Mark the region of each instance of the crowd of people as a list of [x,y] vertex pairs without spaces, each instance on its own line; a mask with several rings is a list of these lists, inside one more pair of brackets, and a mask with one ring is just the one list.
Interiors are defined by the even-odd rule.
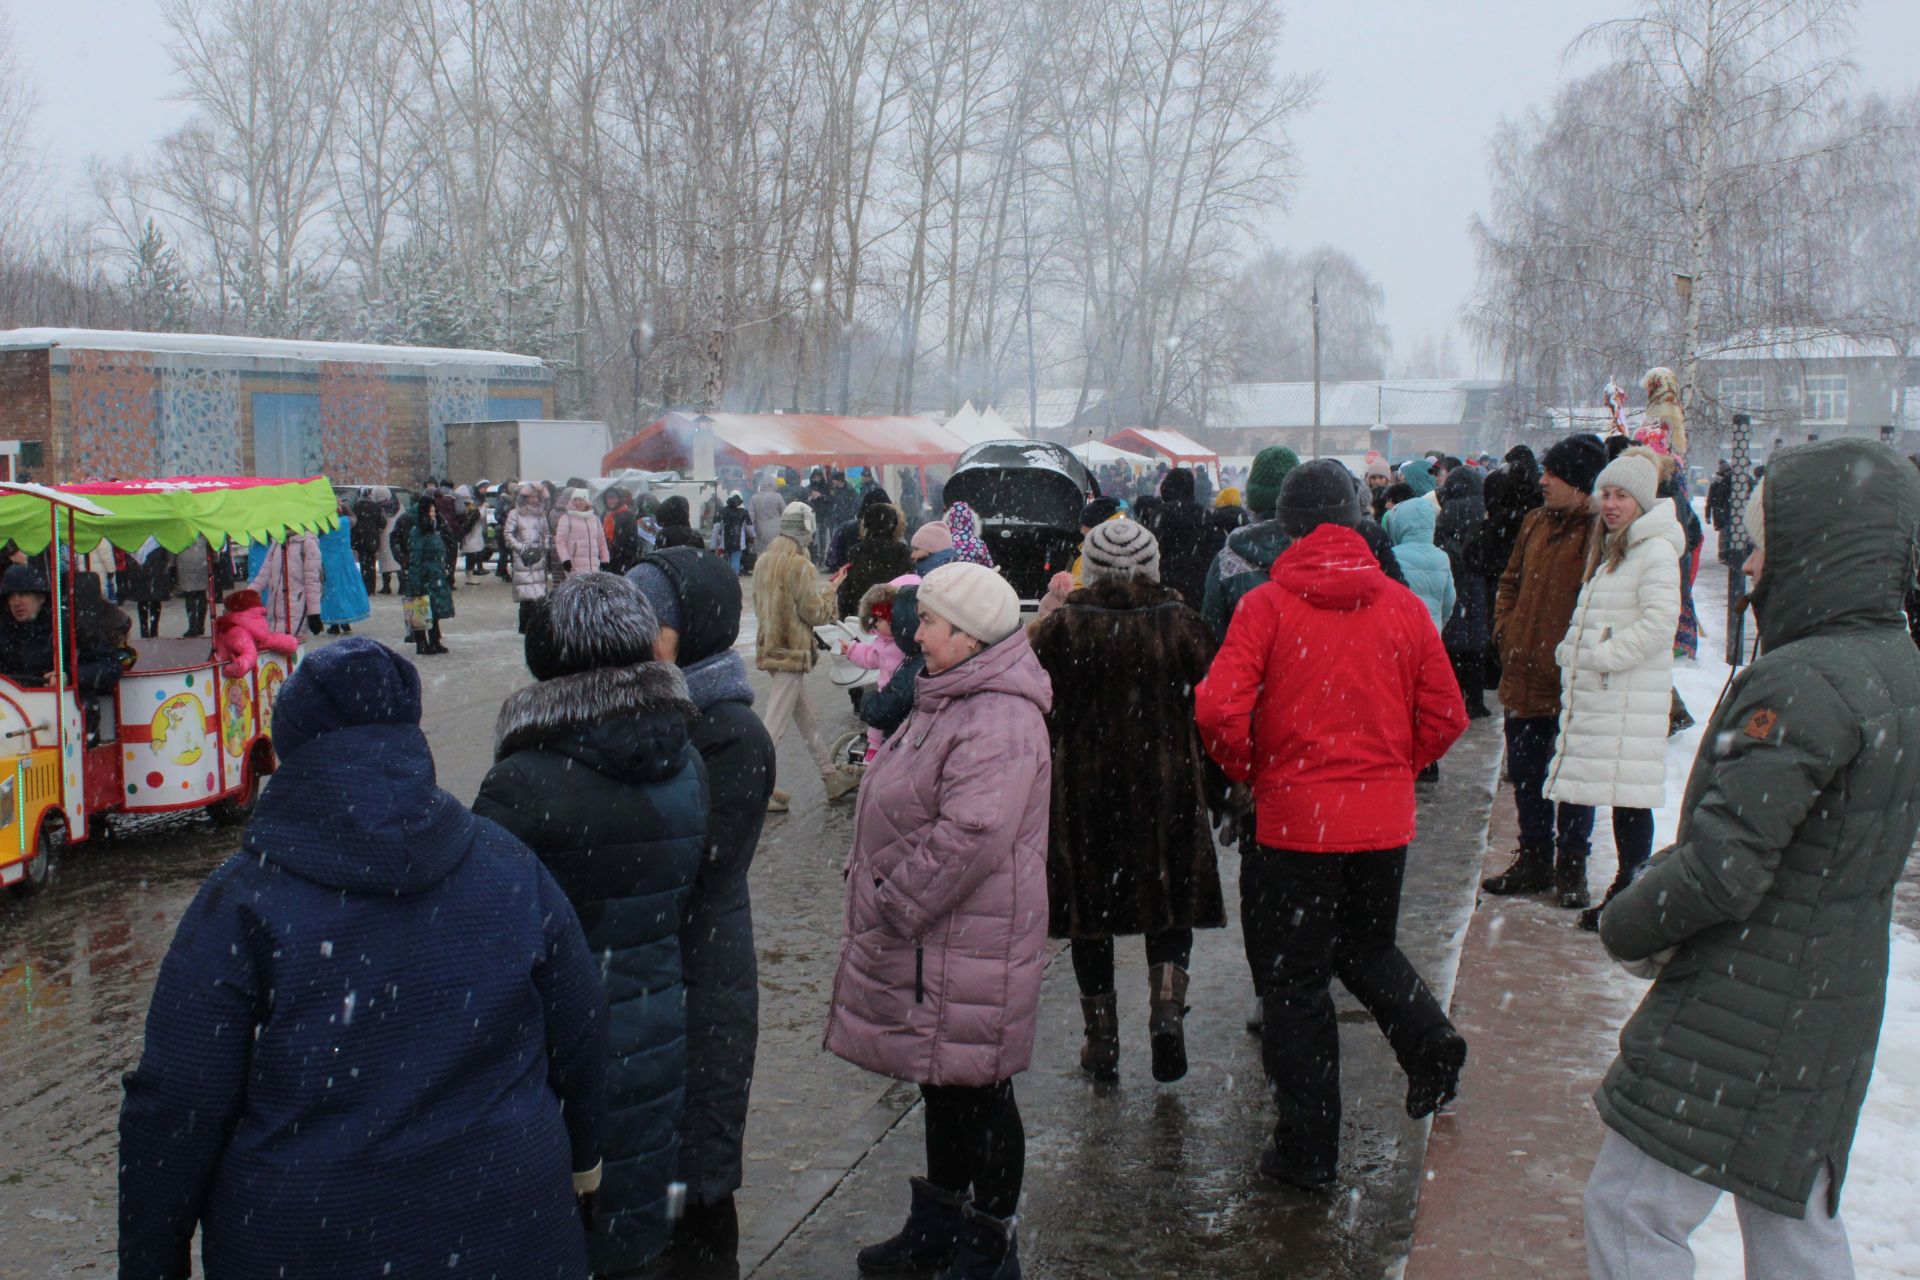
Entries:
[[[1879,444],[1838,442],[1782,452],[1745,515],[1763,655],[1736,678],[1709,725],[1678,830],[1657,832],[1698,546],[1675,432],[1634,440],[1578,435],[1492,459],[1307,460],[1275,445],[1217,489],[1171,467],[1152,493],[1089,494],[1078,549],[1030,613],[991,557],[977,513],[936,493],[892,495],[830,471],[766,481],[715,504],[705,538],[680,507],[530,484],[472,492],[480,539],[456,490],[421,494],[407,536],[402,592],[429,596],[428,647],[458,554],[499,558],[518,602],[530,683],[501,706],[492,767],[471,810],[436,788],[413,665],[366,638],[344,638],[301,662],[275,713],[280,765],[245,838],[189,909],[163,967],[122,1120],[122,1274],[183,1276],[197,1226],[211,1275],[268,1275],[293,1249],[312,1273],[733,1277],[759,992],[747,876],[766,821],[790,808],[774,751],[795,724],[830,801],[855,797],[840,952],[822,1045],[838,1057],[921,1090],[926,1160],[897,1233],[859,1250],[862,1274],[1016,1280],[1027,1137],[1014,1083],[1033,1061],[1049,940],[1065,944],[1080,1002],[1082,1071],[1111,1082],[1127,1064],[1115,949],[1137,936],[1147,965],[1146,1061],[1156,1082],[1185,1077],[1189,1001],[1228,977],[1192,974],[1195,931],[1227,924],[1220,851],[1238,847],[1239,913],[1273,1118],[1256,1167],[1294,1194],[1323,1194],[1339,1178],[1342,1104],[1336,978],[1372,1016],[1406,1076],[1406,1114],[1428,1117],[1457,1095],[1469,1045],[1398,945],[1400,891],[1422,804],[1449,749],[1497,692],[1521,838],[1487,895],[1544,894],[1654,983],[1596,1100],[1609,1132],[1587,1192],[1588,1254],[1596,1277],[1689,1274],[1686,1239],[1723,1191],[1739,1197],[1752,1275],[1850,1275],[1836,1209],[1884,998],[1892,888],[1920,823],[1920,659],[1901,615],[1920,531],[1920,472]],[[856,708],[868,731],[855,760],[834,758],[808,690],[824,624],[850,616],[868,633],[845,657],[877,674]],[[1620,870],[1597,905],[1586,886],[1595,808],[1609,808]],[[760,693],[736,651],[750,567]],[[263,586],[324,599],[318,588],[285,566]],[[395,525],[376,489],[352,505]]]

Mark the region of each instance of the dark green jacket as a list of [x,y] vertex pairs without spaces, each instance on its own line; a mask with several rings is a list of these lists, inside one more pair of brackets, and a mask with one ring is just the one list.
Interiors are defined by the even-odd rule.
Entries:
[[1910,463],[1876,441],[1838,440],[1784,450],[1770,461],[1764,494],[1766,565],[1753,597],[1764,655],[1732,680],[1703,736],[1674,840],[1600,916],[1601,936],[1612,955],[1633,961],[1678,947],[1621,1035],[1621,1051],[1595,1098],[1604,1123],[1660,1162],[1778,1213],[1800,1218],[1821,1166],[1830,1167],[1834,1212],[1874,1058],[1885,1002],[1893,893],[1920,825],[1920,660],[1901,613],[1904,586],[1914,578],[1916,534],[1920,534],[1920,475]]
[[1270,518],[1233,531],[1228,537],[1226,545],[1215,557],[1206,576],[1200,612],[1218,644],[1223,640],[1232,615],[1240,600],[1258,586],[1269,580],[1273,563],[1292,541],[1279,520]]
[[447,544],[437,526],[431,530],[424,530],[416,526],[408,537],[408,555],[402,575],[402,593],[407,596],[426,595],[430,600],[434,618],[437,622],[455,616],[448,562]]

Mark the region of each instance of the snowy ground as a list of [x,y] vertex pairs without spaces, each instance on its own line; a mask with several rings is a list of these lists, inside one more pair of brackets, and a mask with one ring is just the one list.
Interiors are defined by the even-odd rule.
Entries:
[[[1893,931],[1891,977],[1880,1048],[1843,1191],[1842,1218],[1850,1234],[1859,1280],[1907,1280],[1920,1275],[1920,1235],[1912,1217],[1920,1182],[1920,935],[1897,924]],[[1667,803],[1656,818],[1656,849],[1670,843],[1679,821],[1685,785],[1706,724],[1729,677],[1717,618],[1705,619],[1714,635],[1702,640],[1700,660],[1676,664],[1675,685],[1697,721],[1695,727],[1670,740]],[[1725,1197],[1694,1240],[1700,1280],[1738,1280],[1745,1273],[1733,1198]],[[1598,892],[1613,879],[1615,856],[1606,817],[1597,815],[1590,880]],[[1616,968],[1610,970],[1615,995],[1636,1004],[1647,984]],[[1721,570],[1703,565],[1701,579]]]

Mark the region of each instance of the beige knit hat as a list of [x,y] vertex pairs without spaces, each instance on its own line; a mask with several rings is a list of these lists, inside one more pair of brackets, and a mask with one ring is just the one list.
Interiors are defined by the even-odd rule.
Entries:
[[916,596],[920,613],[933,613],[950,623],[953,627],[992,646],[1017,631],[1020,623],[1020,604],[1014,589],[994,570],[968,562],[954,562],[939,567],[924,578]]
[[1104,578],[1138,577],[1157,582],[1160,577],[1160,549],[1154,536],[1142,525],[1130,519],[1113,519],[1094,527],[1083,541],[1081,576],[1085,586]]
[[816,520],[812,508],[805,502],[796,501],[788,504],[783,510],[780,523],[780,532],[804,544],[811,541],[816,531]]

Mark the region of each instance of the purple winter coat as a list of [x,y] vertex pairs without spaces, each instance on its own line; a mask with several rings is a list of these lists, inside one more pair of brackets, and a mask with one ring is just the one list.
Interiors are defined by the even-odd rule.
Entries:
[[1045,717],[1052,688],[1022,629],[959,666],[918,680],[915,710],[868,766],[860,789],[840,961],[824,1043],[829,1052],[871,1071],[910,1083],[980,1086],[1007,1079],[1031,1064],[1049,915],[1046,878],[1051,760]]

